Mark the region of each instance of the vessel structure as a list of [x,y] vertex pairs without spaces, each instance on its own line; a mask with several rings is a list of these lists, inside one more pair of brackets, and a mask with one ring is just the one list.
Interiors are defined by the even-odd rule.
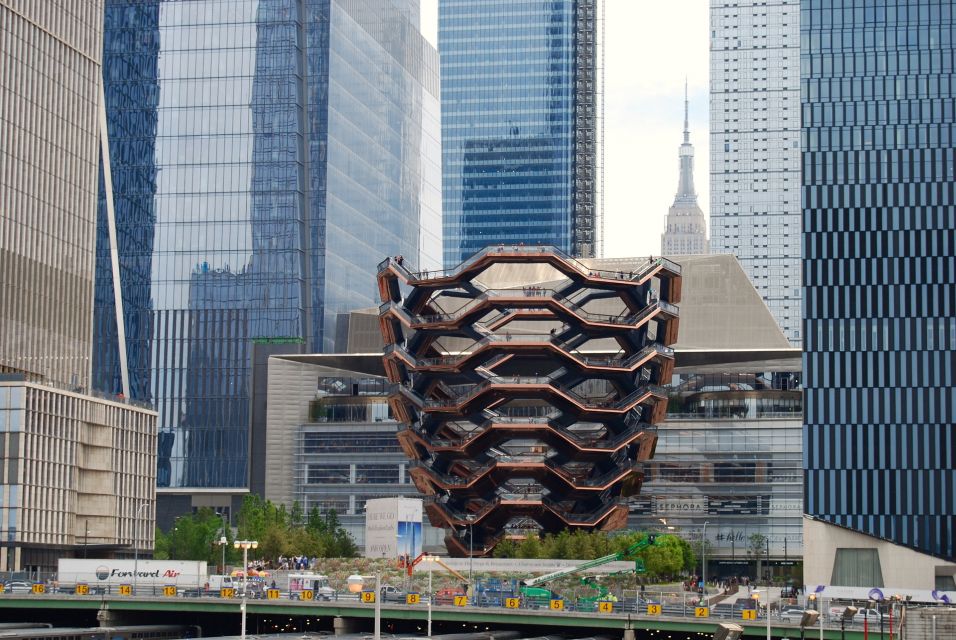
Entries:
[[382,301],[378,314],[384,341],[384,365],[392,387],[389,400],[393,416],[403,424],[397,436],[410,461],[410,478],[426,498],[425,509],[432,524],[446,529],[449,553],[460,556],[486,556],[504,539],[563,530],[617,529],[626,526],[629,498],[639,493],[643,477],[642,463],[653,456],[657,438],[654,425],[665,416],[667,397],[661,386],[670,380],[675,362],[671,345],[677,341],[681,287],[680,266],[664,258],[651,258],[632,271],[604,271],[549,247],[497,246],[485,248],[454,269],[437,272],[416,272],[398,255],[379,264],[377,283]]

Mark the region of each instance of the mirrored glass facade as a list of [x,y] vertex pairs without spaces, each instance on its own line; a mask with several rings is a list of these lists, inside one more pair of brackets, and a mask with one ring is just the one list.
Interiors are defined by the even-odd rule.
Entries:
[[[444,267],[453,268],[487,245],[543,244],[586,257],[593,257],[593,201],[595,174],[595,87],[593,51],[595,39],[594,1],[584,0],[439,0],[439,44],[441,63],[444,241]],[[576,109],[580,106],[580,126],[576,126]]]
[[953,19],[953,2],[805,0],[801,3],[801,70],[803,173],[803,223],[806,415],[805,424],[806,511],[814,517],[952,561],[956,558],[956,267],[956,146]]
[[[382,257],[400,254],[431,268],[441,263],[437,53],[419,34],[416,0],[107,0],[104,52],[107,111],[132,396],[156,404],[160,417],[158,485],[162,487],[245,487],[248,479],[252,346],[257,342],[289,344],[290,350],[333,351],[336,314],[375,305],[374,272]],[[104,209],[101,205],[98,231],[94,377],[98,387],[115,392],[119,381]]]

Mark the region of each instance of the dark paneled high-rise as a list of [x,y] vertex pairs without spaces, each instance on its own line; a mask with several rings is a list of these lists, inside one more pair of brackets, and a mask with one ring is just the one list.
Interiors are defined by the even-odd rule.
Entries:
[[805,0],[801,4],[801,41],[803,180],[804,331],[806,512],[811,516],[949,560],[956,560],[956,229],[956,131],[952,2]]

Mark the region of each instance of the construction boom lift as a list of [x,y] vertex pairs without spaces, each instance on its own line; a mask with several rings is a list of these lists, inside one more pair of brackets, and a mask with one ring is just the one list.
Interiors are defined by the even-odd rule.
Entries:
[[[536,577],[523,580],[523,591],[576,573],[615,561],[623,560],[641,550],[654,544],[656,539],[655,534],[648,534],[643,538],[622,551],[591,560],[575,566],[563,569]],[[646,570],[642,559],[636,557],[635,561],[634,573],[640,574]]]
[[434,562],[459,579],[466,586],[470,584],[469,580],[466,577],[443,562],[440,557],[423,552],[413,560],[409,560],[408,556],[402,556],[399,560],[398,567],[406,570],[408,577],[412,576],[414,568],[427,557],[431,558],[430,562]]

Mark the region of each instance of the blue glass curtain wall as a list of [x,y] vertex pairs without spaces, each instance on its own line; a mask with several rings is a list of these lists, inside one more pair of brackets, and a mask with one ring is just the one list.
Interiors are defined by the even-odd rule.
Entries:
[[575,0],[517,0],[505,3],[492,0],[441,0],[439,4],[439,49],[441,53],[444,261],[446,269],[455,266],[487,245],[546,244],[571,253],[575,147]]

